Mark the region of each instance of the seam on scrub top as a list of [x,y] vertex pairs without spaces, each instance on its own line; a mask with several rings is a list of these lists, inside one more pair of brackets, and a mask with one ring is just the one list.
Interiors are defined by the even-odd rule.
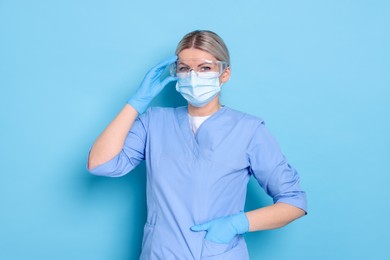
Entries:
[[[174,121],[176,122],[175,126],[178,130],[179,131],[185,145],[188,149],[188,150],[193,156],[198,157],[199,157],[199,152],[200,151],[196,152],[193,150],[191,148],[186,138],[185,134],[183,130],[180,126],[180,121],[179,123],[178,118],[179,114],[177,110],[174,110]],[[186,117],[185,119],[189,127],[189,129],[191,132],[192,133],[188,120],[189,120],[188,115],[188,108],[186,112],[185,110],[184,113],[186,113],[185,117]],[[199,150],[199,148],[195,146],[195,150]],[[187,107],[178,107],[184,109]],[[194,137],[195,136],[191,137],[194,138]],[[192,140],[195,141],[197,140]]]
[[[248,154],[248,152],[245,152],[245,157],[246,157],[248,162],[249,162],[247,167],[243,168],[235,168],[224,163],[216,161],[202,155],[202,157],[204,160],[216,163],[224,166],[232,170],[236,171],[240,171],[247,168],[251,166]],[[262,124],[262,122],[260,122],[253,134],[249,142],[248,146],[252,141],[255,135],[256,131]],[[214,150],[223,143],[223,139],[221,142],[211,148]],[[245,117],[245,115],[243,115],[239,120],[236,125],[238,125]],[[236,127],[235,125],[234,129]],[[200,153],[202,154],[202,152]]]
[[[194,136],[195,140],[197,139],[197,135],[198,135],[200,129],[202,129],[202,126],[208,121],[212,118],[216,118],[219,117],[226,112],[227,107],[223,106],[219,108],[219,110],[212,114],[201,124],[197,130],[196,134]],[[187,112],[188,114],[188,110],[187,108]]]
[[[159,221],[159,212],[161,209],[159,205],[159,203],[155,203],[158,201],[156,197],[155,193],[153,190],[146,196],[152,196],[152,198],[151,198],[153,202],[151,206],[152,208],[150,212],[147,208],[147,218],[149,214],[155,214],[155,222],[154,224],[150,224],[153,228],[151,240],[153,241],[156,226]],[[146,133],[146,136],[144,146],[144,159],[146,162],[146,146],[148,142],[150,133],[150,127],[151,123],[150,123],[154,113],[156,110],[155,108],[151,107],[149,110],[147,118],[148,122],[148,126],[147,129],[142,121],[141,121]],[[146,178],[147,178],[146,182],[150,185],[153,183],[149,183],[154,181],[153,178],[149,178],[147,172],[148,174],[148,167],[146,167]],[[147,188],[147,184],[146,184],[146,190]],[[165,108],[161,108],[159,109],[163,109]]]

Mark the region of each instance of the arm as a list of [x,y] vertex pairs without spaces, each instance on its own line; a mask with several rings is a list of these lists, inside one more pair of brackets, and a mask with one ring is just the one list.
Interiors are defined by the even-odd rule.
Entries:
[[[170,82],[171,82],[177,79],[173,77],[167,77],[163,80],[160,79],[165,69],[171,64],[177,60],[177,56],[173,56],[155,66],[148,72],[134,96],[130,98],[125,106],[112,122],[108,126],[98,138],[92,146],[88,159],[88,170],[90,170],[109,161],[121,152],[131,129],[138,115],[143,113],[157,94]],[[124,170],[126,163],[123,159],[118,161],[114,164],[120,165]],[[133,142],[129,143],[130,147],[135,144]]]
[[232,215],[217,218],[213,220],[192,227],[192,231],[207,231],[206,239],[219,243],[229,243],[234,236],[238,234],[243,234],[249,231],[253,231],[273,229],[285,226],[292,221],[306,214],[306,196],[305,192],[301,190],[299,183],[299,174],[287,162],[274,139],[265,128],[264,125],[260,125],[256,132],[248,149],[248,156],[250,163],[250,171],[263,189],[273,198],[274,204],[269,206],[244,213],[243,211]]
[[120,152],[124,144],[126,137],[136,118],[138,113],[131,105],[127,104],[125,106],[111,123],[107,127],[97,139],[93,145],[90,152],[88,160],[88,169],[92,169],[101,164],[105,163],[116,155]]
[[245,213],[242,211],[236,214],[220,217],[204,223],[196,225],[191,227],[191,230],[196,232],[201,231],[207,231],[205,239],[218,243],[228,244],[233,237],[238,234],[243,234],[249,231],[257,231],[262,230],[275,229],[286,225],[292,221],[304,215],[305,211],[297,207],[284,203],[279,202],[275,204]]
[[246,213],[249,221],[249,231],[266,230],[279,228],[288,224],[298,218],[306,214],[307,209],[306,194],[300,187],[300,177],[297,171],[289,165],[285,157],[282,153],[276,141],[262,123],[253,137],[249,152],[249,156],[251,163],[250,169],[253,175],[260,185],[265,190],[267,194],[273,198],[274,204],[266,207],[257,209]]
[[249,231],[254,231],[274,229],[282,227],[288,224],[301,216],[305,215],[305,211],[301,209],[291,205],[284,203],[277,203],[263,208],[261,208],[251,211],[245,213],[248,219],[249,223]]

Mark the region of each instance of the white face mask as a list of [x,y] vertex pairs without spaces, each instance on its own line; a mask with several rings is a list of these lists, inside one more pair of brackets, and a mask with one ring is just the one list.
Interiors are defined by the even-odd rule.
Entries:
[[193,71],[191,71],[191,75],[188,77],[181,77],[178,73],[178,80],[176,84],[176,90],[192,105],[196,107],[202,107],[209,103],[221,90],[221,85],[219,82],[218,72],[198,72],[199,76]]

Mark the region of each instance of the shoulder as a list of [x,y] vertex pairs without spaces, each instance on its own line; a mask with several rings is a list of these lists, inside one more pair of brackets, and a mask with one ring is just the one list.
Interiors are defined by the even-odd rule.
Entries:
[[175,108],[171,107],[151,107],[147,109],[144,114],[140,115],[140,117],[148,118],[153,117],[158,117],[171,116],[175,114],[177,110],[181,110],[186,107],[179,107]]
[[244,124],[250,126],[256,127],[264,124],[264,120],[260,117],[259,117],[243,112],[225,106],[226,113],[225,114],[233,119],[237,120],[241,123],[239,124]]
[[147,122],[147,124],[153,124],[151,123],[160,124],[164,122],[166,123],[169,122],[174,119],[177,115],[184,114],[186,115],[186,107],[175,107],[177,108],[169,107],[151,107],[146,110],[146,112],[141,115],[139,115],[139,119],[143,122]]
[[173,114],[176,109],[178,109],[179,108],[165,107],[149,107],[145,113],[145,114],[150,115],[158,115],[169,114]]

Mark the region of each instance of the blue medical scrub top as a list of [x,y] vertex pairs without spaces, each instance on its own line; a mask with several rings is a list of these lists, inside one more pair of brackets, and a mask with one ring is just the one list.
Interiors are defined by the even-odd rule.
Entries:
[[277,143],[265,127],[264,122],[258,118],[223,106],[202,124],[195,135],[191,132],[187,107],[169,108],[151,108],[136,119],[127,137],[122,151],[111,160],[91,170],[92,174],[114,177],[122,176],[136,167],[144,159],[146,163],[147,177],[147,220],[145,225],[140,259],[222,259],[226,260],[249,259],[246,244],[242,235],[238,235],[227,244],[219,244],[204,239],[206,231],[192,232],[190,227],[216,218],[237,213],[244,210],[248,180],[252,174],[268,195],[272,197],[274,202],[283,202],[297,207],[306,211],[306,194],[300,189],[298,173],[288,164]]

